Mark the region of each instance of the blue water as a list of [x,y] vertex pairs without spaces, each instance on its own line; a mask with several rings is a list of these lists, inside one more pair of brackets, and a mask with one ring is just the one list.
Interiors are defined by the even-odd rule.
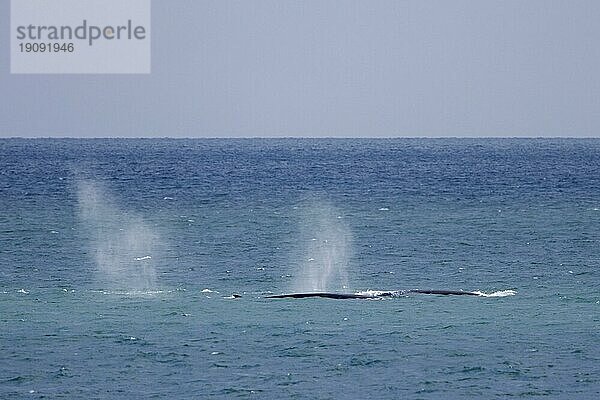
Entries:
[[[600,140],[529,139],[267,140],[38,140],[0,139],[0,398],[170,399],[174,398],[349,399],[531,398],[592,399],[600,397]],[[515,296],[493,297],[414,295],[382,300],[264,299],[264,295],[301,290],[345,291],[411,289],[498,291],[515,290]]]

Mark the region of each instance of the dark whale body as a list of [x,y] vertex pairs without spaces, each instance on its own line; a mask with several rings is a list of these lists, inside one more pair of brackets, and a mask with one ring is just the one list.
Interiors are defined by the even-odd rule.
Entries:
[[266,296],[266,298],[300,298],[317,297],[337,299],[361,299],[374,298],[373,296],[369,296],[358,294],[329,293],[327,292],[317,292],[313,293],[296,293]]
[[317,292],[301,293],[295,293],[265,296],[268,298],[308,298],[315,297],[337,299],[370,299],[382,297],[393,297],[413,293],[440,295],[458,295],[481,296],[479,293],[465,291],[443,290],[433,290],[411,289],[408,290],[381,292],[375,294],[349,293]]

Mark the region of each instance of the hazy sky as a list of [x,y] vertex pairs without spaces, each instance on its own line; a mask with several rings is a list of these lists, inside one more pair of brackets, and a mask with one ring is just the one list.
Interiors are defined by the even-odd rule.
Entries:
[[155,0],[152,4],[152,73],[148,75],[10,75],[9,50],[9,0],[0,0],[0,136],[161,136],[209,137],[264,136],[600,136],[600,1],[536,1],[455,1],[311,0],[301,1]]

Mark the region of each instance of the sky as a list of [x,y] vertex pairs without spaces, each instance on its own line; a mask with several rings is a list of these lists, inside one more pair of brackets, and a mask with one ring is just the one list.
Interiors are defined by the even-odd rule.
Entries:
[[152,4],[152,73],[145,75],[44,75],[10,74],[9,43],[10,21],[10,0],[0,0],[0,137],[442,137],[600,137],[600,1],[504,0],[441,1],[331,0],[154,0]]

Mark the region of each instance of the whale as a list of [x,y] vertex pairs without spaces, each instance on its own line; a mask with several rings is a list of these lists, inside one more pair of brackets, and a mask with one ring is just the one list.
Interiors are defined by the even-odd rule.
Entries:
[[369,296],[361,294],[345,293],[319,292],[311,292],[307,293],[294,293],[275,295],[270,295],[265,297],[268,298],[274,299],[291,298],[312,298],[316,297],[336,299],[362,299],[373,298],[376,296]]
[[423,289],[407,289],[409,290],[387,291],[370,292],[348,293],[324,292],[286,293],[288,294],[269,295],[265,298],[275,299],[292,298],[318,298],[341,299],[370,299],[386,297],[397,297],[413,293],[422,294],[451,296],[449,295],[476,296],[483,296],[484,294],[478,292],[474,292],[458,290],[445,290]]

